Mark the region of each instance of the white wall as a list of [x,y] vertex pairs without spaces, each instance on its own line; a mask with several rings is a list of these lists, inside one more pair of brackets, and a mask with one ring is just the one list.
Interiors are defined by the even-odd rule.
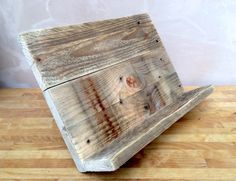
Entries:
[[0,86],[11,87],[35,87],[37,84],[29,67],[25,60],[20,47],[17,41],[17,36],[19,32],[40,28],[71,24],[76,24],[84,22],[136,14],[146,12],[148,12],[157,28],[172,61],[181,79],[185,85],[195,85],[214,84],[223,85],[236,84],[236,0],[169,0],[132,0],[40,0],[0,0]]

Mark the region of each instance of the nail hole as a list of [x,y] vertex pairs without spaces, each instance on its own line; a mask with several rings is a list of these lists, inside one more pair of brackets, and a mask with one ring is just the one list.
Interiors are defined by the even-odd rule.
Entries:
[[87,141],[87,144],[91,143],[90,142],[89,138]]
[[178,87],[181,87],[181,85],[178,85]]
[[138,21],[137,24],[140,24],[140,21]]
[[163,61],[162,57],[161,59],[160,57],[160,61]]
[[41,58],[37,57],[36,59],[39,63],[41,60]]
[[149,108],[148,104],[147,106],[146,104],[144,107],[145,110],[148,110]]
[[122,81],[123,77],[121,77],[123,76],[119,77],[120,81]]
[[123,102],[120,98],[119,103],[122,104],[123,104]]
[[158,77],[161,78],[161,76]]
[[159,42],[159,40],[156,40],[156,42]]

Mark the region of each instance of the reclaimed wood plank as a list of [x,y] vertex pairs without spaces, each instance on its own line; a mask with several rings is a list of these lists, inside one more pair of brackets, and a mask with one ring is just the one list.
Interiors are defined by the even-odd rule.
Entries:
[[48,88],[79,77],[111,66],[121,62],[124,62],[134,57],[140,56],[162,46],[156,31],[148,15],[143,14],[139,15],[110,20],[88,23],[81,25],[77,25],[43,30],[39,30],[27,33],[23,33],[20,37],[23,48],[26,55],[32,66],[33,71],[40,86],[44,90]]

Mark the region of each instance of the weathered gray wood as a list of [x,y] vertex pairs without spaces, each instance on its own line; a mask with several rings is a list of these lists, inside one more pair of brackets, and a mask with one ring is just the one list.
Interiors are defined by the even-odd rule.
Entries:
[[[97,93],[92,92],[90,96],[92,97],[91,102],[89,102],[90,98],[83,97],[82,91],[76,91],[80,88],[78,81],[72,82],[69,84],[77,84],[78,87],[66,85],[61,86],[60,89],[56,88],[51,89],[48,91],[53,100],[62,119],[76,147],[78,147],[78,151],[77,151],[81,158],[86,158],[97,152],[106,146],[106,144],[111,142],[121,135],[139,125],[152,114],[175,100],[181,93],[178,89],[179,83],[174,73],[148,86],[146,86],[142,89],[124,99],[119,99],[119,93],[129,91],[125,88],[117,92],[117,94],[105,95],[100,94],[99,98],[96,97]],[[108,106],[110,96],[115,99],[111,99],[112,104]],[[97,105],[94,108],[92,102],[98,101]],[[71,96],[66,96],[65,92],[71,93]],[[107,92],[112,92],[110,88]],[[86,142],[90,139],[89,144]],[[97,86],[96,90],[100,88]],[[92,90],[93,86],[89,89]],[[105,88],[106,84],[104,84]]]
[[[115,170],[122,165],[130,158],[167,129],[181,117],[207,97],[213,90],[213,86],[206,86],[184,93],[179,97],[172,103],[167,106],[163,109],[153,114],[148,118],[139,126],[135,127],[131,130],[115,141],[111,144],[106,147],[102,152],[99,152],[95,155],[87,160],[86,170],[103,171],[110,171]],[[99,167],[94,168],[94,165],[99,165]]]
[[24,50],[29,58],[32,65],[32,67],[40,86],[43,90],[61,83],[102,69],[130,59],[147,53],[161,46],[160,40],[150,19],[146,14],[116,19],[70,26],[36,31],[27,33],[23,33],[20,37]]
[[23,33],[20,37],[23,48],[39,84],[65,141],[77,166],[80,171],[108,171],[115,170],[146,145],[207,96],[212,91],[212,87],[205,87],[188,93],[184,93],[179,79],[172,65],[157,33],[148,15],[143,14],[122,18],[49,29]]

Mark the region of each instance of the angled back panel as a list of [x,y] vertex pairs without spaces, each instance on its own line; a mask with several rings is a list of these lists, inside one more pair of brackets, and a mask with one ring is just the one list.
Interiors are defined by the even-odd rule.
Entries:
[[184,93],[177,75],[169,59],[158,35],[148,15],[142,14],[128,17],[70,26],[35,31],[22,34],[20,38],[24,49],[25,54],[29,57],[29,61],[38,82],[44,93],[60,129],[66,130],[74,153],[78,154],[79,159],[84,160],[103,150],[133,129],[142,125],[149,116],[155,113],[171,103],[178,97]]

